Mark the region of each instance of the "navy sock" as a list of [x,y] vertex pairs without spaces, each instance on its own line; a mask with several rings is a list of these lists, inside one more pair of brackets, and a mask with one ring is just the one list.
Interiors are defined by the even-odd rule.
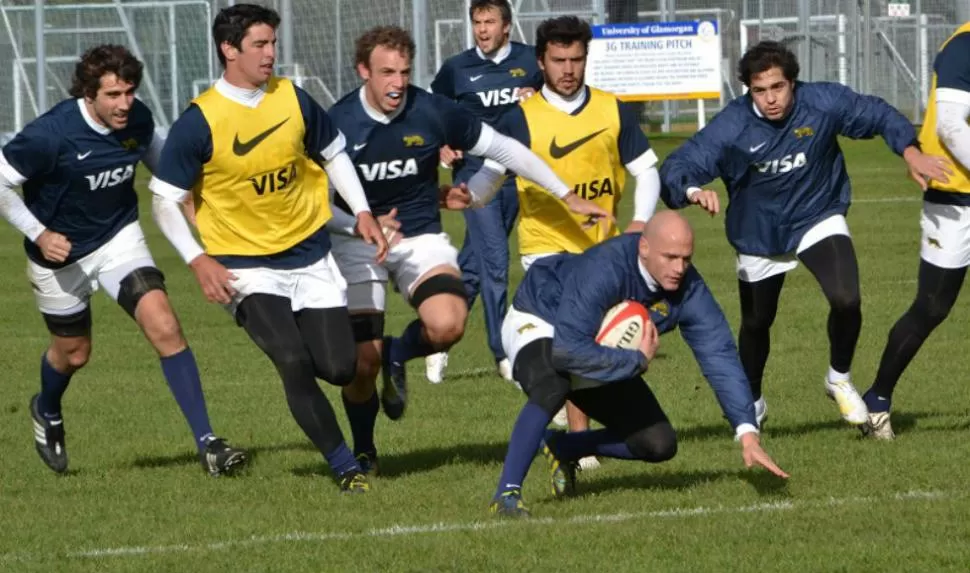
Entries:
[[348,447],[345,442],[341,442],[335,449],[323,455],[336,476],[339,477],[352,470],[360,471],[360,466]]
[[61,418],[61,401],[73,374],[64,374],[54,369],[47,360],[46,350],[41,359],[41,391],[38,400],[38,408],[41,414],[47,419],[54,420]]
[[368,400],[362,403],[350,402],[345,395],[342,395],[344,407],[350,424],[354,447],[353,451],[355,456],[362,453],[376,454],[376,447],[374,443],[374,429],[379,410],[379,400],[375,391]]
[[888,412],[891,407],[891,402],[892,396],[879,396],[870,388],[863,396],[863,400],[865,403],[869,412],[873,413],[884,412]]
[[530,402],[523,407],[514,425],[497,490],[496,497],[507,491],[520,490],[530,466],[535,456],[547,425],[551,422],[552,416],[539,406]]
[[436,352],[429,342],[424,339],[422,332],[423,328],[423,324],[420,319],[416,319],[409,324],[405,329],[400,338],[394,338],[390,348],[390,361],[394,363],[403,365],[408,361],[414,358],[427,356]]
[[190,348],[185,349],[171,356],[160,358],[162,370],[171,391],[194,435],[199,449],[203,448],[207,439],[213,435],[208,415],[197,364]]
[[556,454],[562,459],[573,461],[591,455],[622,459],[638,459],[630,450],[623,439],[619,439],[617,435],[605,429],[599,429],[576,432],[570,432],[559,436],[555,443]]

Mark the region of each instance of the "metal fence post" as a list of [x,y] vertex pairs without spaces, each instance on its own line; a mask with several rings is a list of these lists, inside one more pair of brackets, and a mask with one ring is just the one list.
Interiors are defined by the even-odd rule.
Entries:
[[46,63],[46,47],[44,31],[44,8],[45,4],[44,0],[35,0],[35,18],[36,68],[36,78],[37,114],[38,116],[47,111],[48,107],[47,100]]
[[862,91],[865,93],[872,93],[872,36],[871,5],[871,0],[863,0],[862,28],[863,44],[863,74]]
[[413,16],[412,25],[412,34],[415,44],[415,56],[413,64],[413,83],[422,88],[426,88],[427,66],[428,53],[426,29],[427,29],[427,17],[428,11],[427,0],[412,0],[412,12]]

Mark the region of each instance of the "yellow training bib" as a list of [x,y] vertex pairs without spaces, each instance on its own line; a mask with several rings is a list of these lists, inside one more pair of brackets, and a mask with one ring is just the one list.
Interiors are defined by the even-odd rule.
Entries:
[[[933,190],[963,194],[970,194],[970,172],[956,160],[947,148],[941,142],[937,133],[937,105],[936,101],[937,85],[937,75],[934,71],[932,79],[932,85],[922,126],[919,136],[921,150],[925,153],[947,157],[953,165],[954,174],[950,175],[947,184],[933,180],[930,185]],[[970,33],[970,21],[959,28],[941,47],[941,51],[946,44],[958,35],[964,33]],[[966,58],[970,58],[970,54],[962,54],[963,61],[961,65],[970,67]]]
[[[577,115],[570,115],[557,108],[540,95],[528,99],[521,104],[527,123],[532,151],[541,157],[565,183],[580,196],[595,202],[615,215],[625,183],[626,171],[621,161],[618,144],[620,121],[617,101],[614,95],[589,87],[589,100]],[[565,252],[578,253],[620,233],[614,224],[605,233],[600,223],[584,230],[585,218],[571,213],[564,203],[530,181],[519,177],[517,183],[520,206],[520,221],[518,227],[519,248],[522,254]]]
[[255,256],[276,254],[295,246],[320,229],[331,218],[326,174],[316,162],[307,157],[304,145],[305,124],[294,86],[288,79],[274,78],[268,82],[265,96],[254,109],[228,99],[212,87],[193,100],[202,112],[211,131],[212,154],[193,190],[197,214],[197,226],[207,254]]

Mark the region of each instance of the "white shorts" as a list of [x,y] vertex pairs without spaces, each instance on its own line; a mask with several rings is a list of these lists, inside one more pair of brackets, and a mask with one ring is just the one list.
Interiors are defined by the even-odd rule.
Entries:
[[309,266],[295,269],[276,269],[261,267],[228,269],[237,277],[230,285],[237,291],[232,301],[226,308],[234,314],[239,305],[247,296],[259,293],[279,296],[289,298],[291,302],[291,309],[295,312],[305,308],[321,309],[345,307],[347,303],[347,285],[336,264],[332,254],[331,253]]
[[781,255],[768,257],[738,253],[736,267],[738,279],[747,282],[757,282],[795,269],[798,265],[797,255],[808,249],[822,240],[831,236],[840,235],[851,236],[844,215],[834,215],[819,222],[805,233],[794,252]]
[[964,268],[970,266],[970,207],[964,206],[938,204],[924,201],[920,222],[922,231],[920,256],[924,260],[938,267],[950,269]]
[[554,327],[550,324],[537,316],[516,310],[514,307],[510,306],[503,322],[501,334],[502,338],[502,344],[510,363],[514,367],[517,354],[520,350],[533,341],[544,338],[552,338],[554,334]]
[[348,283],[348,307],[351,311],[369,309],[384,311],[385,307],[385,284],[390,278],[404,297],[409,300],[415,286],[424,275],[433,268],[446,265],[458,270],[458,252],[451,244],[447,233],[420,235],[403,239],[392,247],[384,263],[379,265],[376,261],[376,247],[365,242],[360,238],[334,234],[331,238],[333,243],[332,252],[339,268]]
[[32,285],[37,307],[44,314],[63,316],[74,314],[87,308],[91,295],[98,290],[99,284],[112,299],[117,301],[121,281],[136,268],[156,266],[149,251],[142,231],[137,221],[123,228],[109,241],[93,252],[65,267],[54,269],[43,267],[28,259],[27,276]]
[[533,254],[521,255],[520,260],[521,265],[524,271],[528,271],[532,264],[541,259],[557,255],[563,253],[539,253],[537,254]]

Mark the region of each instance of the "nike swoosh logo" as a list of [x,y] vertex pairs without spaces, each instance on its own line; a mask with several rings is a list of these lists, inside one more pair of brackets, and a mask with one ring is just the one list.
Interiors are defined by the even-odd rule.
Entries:
[[367,146],[367,143],[362,143],[364,144],[356,144],[353,146],[353,150],[356,151],[360,151],[358,150],[362,149]]
[[550,145],[549,152],[551,156],[556,159],[562,158],[606,130],[606,128],[604,128],[581,138],[563,146],[558,146],[554,137]]
[[767,142],[762,142],[762,143],[756,146],[749,147],[749,152],[751,153],[755,153],[767,144]]
[[483,77],[483,73],[482,75],[472,76],[468,77],[471,82],[474,82]]
[[247,154],[269,136],[286,123],[289,119],[289,116],[286,119],[271,127],[244,143],[239,140],[237,132],[233,142],[233,153],[238,156],[243,156]]
[[89,156],[92,152],[90,149],[88,152],[82,154],[80,153],[77,154],[77,158],[78,160],[82,160]]

